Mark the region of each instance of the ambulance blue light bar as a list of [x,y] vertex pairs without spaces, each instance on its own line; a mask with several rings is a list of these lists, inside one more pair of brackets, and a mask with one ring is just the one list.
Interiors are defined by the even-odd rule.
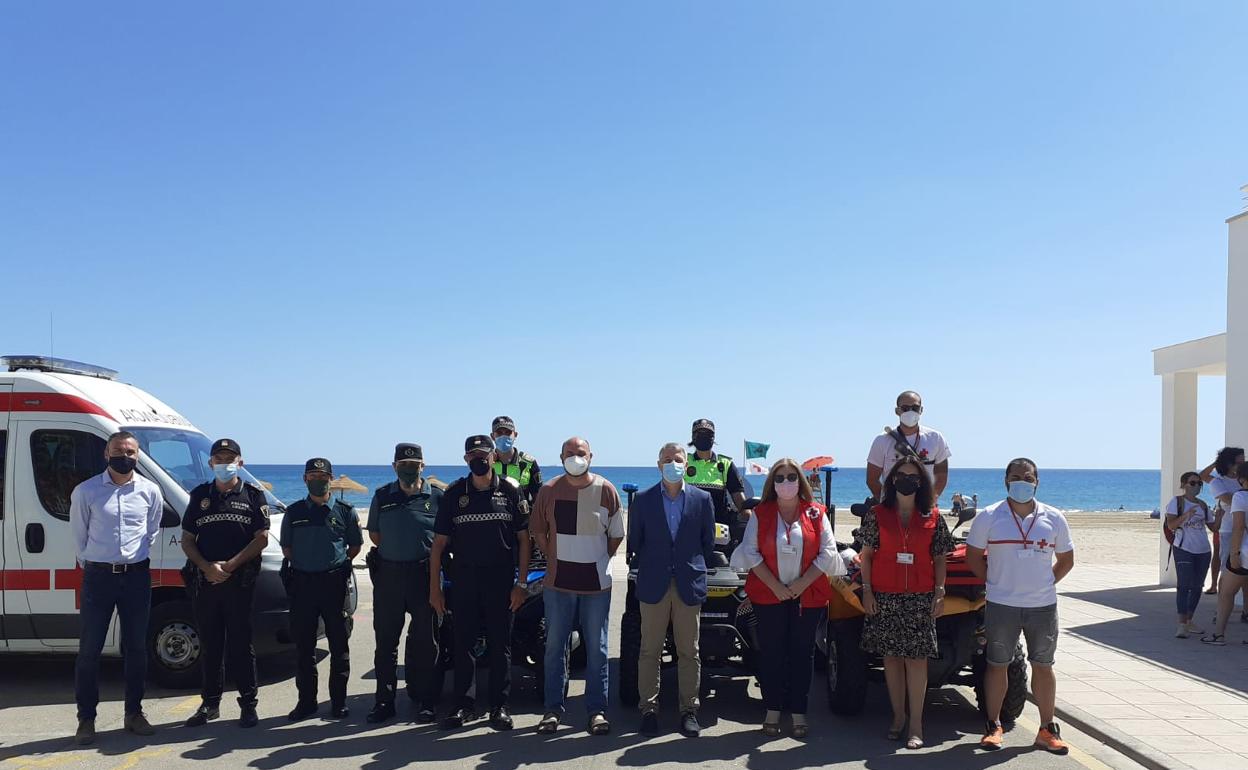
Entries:
[[53,373],[84,375],[109,380],[115,380],[118,375],[117,371],[94,365],[66,359],[35,355],[12,355],[0,357],[0,367],[6,367],[8,372],[15,372],[21,370],[30,370]]

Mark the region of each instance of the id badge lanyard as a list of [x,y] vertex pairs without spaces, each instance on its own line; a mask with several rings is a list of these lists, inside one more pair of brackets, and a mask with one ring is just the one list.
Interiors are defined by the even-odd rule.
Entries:
[[1032,514],[1032,521],[1028,527],[1026,532],[1023,531],[1018,517],[1011,510],[1011,517],[1015,524],[1022,538],[1022,550],[1021,554],[1026,554],[1030,555],[1030,547],[1032,543],[1029,538],[1030,533],[1034,527],[1039,517],[1039,511],[1038,510]]

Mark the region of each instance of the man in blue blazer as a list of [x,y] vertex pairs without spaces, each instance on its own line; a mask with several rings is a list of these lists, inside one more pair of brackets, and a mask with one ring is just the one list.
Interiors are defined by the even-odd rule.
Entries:
[[667,443],[660,451],[658,465],[664,480],[636,496],[628,513],[628,552],[630,565],[637,569],[635,591],[641,614],[641,647],[638,685],[642,715],[641,732],[649,736],[658,734],[657,714],[661,656],[670,622],[678,657],[678,671],[682,734],[696,737],[701,729],[697,719],[701,669],[698,644],[701,606],[707,595],[707,568],[712,561],[715,541],[715,522],[712,498],[707,492],[685,483],[686,451],[681,444]]

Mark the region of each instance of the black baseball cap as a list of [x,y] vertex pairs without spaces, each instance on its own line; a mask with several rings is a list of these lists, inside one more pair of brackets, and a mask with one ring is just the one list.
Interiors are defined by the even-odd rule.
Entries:
[[323,458],[311,458],[305,464],[305,473],[314,472],[324,472],[333,475],[332,464],[329,460]]
[[504,428],[515,432],[516,428],[514,420],[508,416],[501,415],[494,418],[492,422],[492,431],[496,431],[500,428]]
[[477,451],[492,451],[496,448],[493,439],[487,435],[476,435],[468,437],[465,441],[465,454]]
[[400,443],[396,445],[394,455],[394,462],[407,461],[423,461],[423,452],[420,445],[412,443]]
[[707,431],[711,433],[715,433],[715,424],[709,419],[705,418],[701,418],[694,421],[692,425],[692,432],[696,434],[698,431]]
[[221,438],[213,443],[210,450],[210,455],[214,455],[220,451],[227,451],[235,454],[241,456],[241,449],[238,444],[234,440],[227,438]]

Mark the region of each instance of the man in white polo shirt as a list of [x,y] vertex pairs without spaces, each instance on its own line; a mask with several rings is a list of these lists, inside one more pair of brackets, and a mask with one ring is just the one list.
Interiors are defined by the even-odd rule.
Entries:
[[921,396],[916,391],[905,391],[897,397],[895,411],[900,423],[896,428],[888,428],[873,441],[867,459],[867,484],[874,498],[881,499],[883,480],[897,462],[909,456],[920,462],[932,481],[936,500],[943,492],[948,482],[948,462],[951,452],[945,439],[940,432],[919,424],[923,409]]
[[1002,748],[1003,730],[999,717],[1007,687],[1007,667],[1013,657],[1020,634],[1025,637],[1032,677],[1032,687],[1042,723],[1034,744],[1058,755],[1069,751],[1054,720],[1056,683],[1053,667],[1058,635],[1056,584],[1074,567],[1074,548],[1068,523],[1060,511],[1034,499],[1039,476],[1035,461],[1018,457],[1007,465],[1005,476],[1008,498],[975,518],[967,538],[967,565],[978,576],[986,579],[987,601],[985,620],[987,667],[985,678],[987,725],[980,746],[988,751]]

